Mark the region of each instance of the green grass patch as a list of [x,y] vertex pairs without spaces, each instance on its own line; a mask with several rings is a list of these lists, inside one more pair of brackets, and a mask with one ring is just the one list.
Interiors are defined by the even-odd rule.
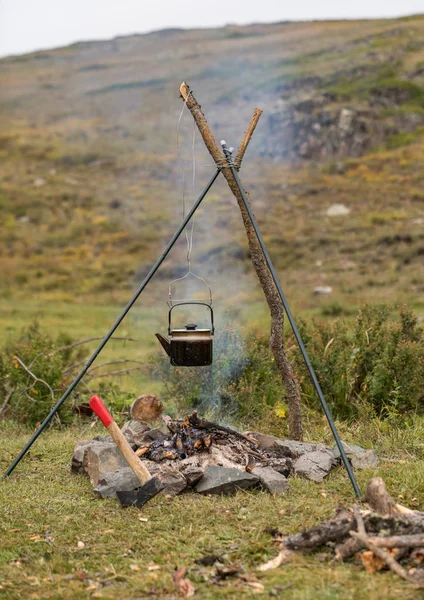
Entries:
[[[235,585],[231,578],[220,587],[204,579],[194,560],[207,554],[224,555],[225,562],[242,564],[246,571],[256,575],[265,588],[265,595],[290,600],[319,599],[330,600],[394,600],[405,597],[418,600],[421,594],[387,571],[369,577],[358,563],[329,564],[331,552],[300,556],[283,567],[267,573],[255,571],[259,565],[276,555],[277,551],[267,530],[273,527],[287,535],[330,518],[340,502],[350,506],[355,500],[346,472],[340,468],[320,485],[297,478],[291,478],[289,493],[276,498],[258,491],[242,492],[230,497],[202,497],[188,494],[172,499],[157,497],[139,511],[135,509],[121,509],[116,501],[96,499],[87,478],[70,474],[70,462],[74,446],[78,440],[105,433],[103,429],[83,426],[60,432],[48,432],[42,436],[11,477],[0,483],[0,503],[3,509],[0,524],[2,543],[0,553],[0,596],[8,599],[33,598],[74,600],[86,597],[129,600],[154,594],[160,597],[176,597],[172,574],[175,566],[185,566],[197,589],[196,597],[208,600],[219,598],[243,599],[257,597],[253,592]],[[380,475],[385,479],[390,493],[403,496],[402,503],[407,505],[416,497],[411,507],[424,508],[424,462],[410,460],[406,464],[384,463],[380,468],[357,473],[362,490],[371,476]],[[28,434],[3,424],[0,439],[0,466],[3,471],[26,441]]]

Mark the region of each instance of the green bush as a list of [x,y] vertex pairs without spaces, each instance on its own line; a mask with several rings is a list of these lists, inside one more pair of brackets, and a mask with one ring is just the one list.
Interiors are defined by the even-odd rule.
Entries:
[[[365,409],[369,414],[383,418],[422,409],[424,381],[424,337],[422,329],[417,326],[417,319],[409,308],[384,305],[366,305],[359,313],[353,327],[343,320],[338,320],[331,323],[316,321],[302,328],[302,334],[307,350],[325,396],[335,417],[347,419],[363,414]],[[300,355],[297,350],[293,356],[300,381],[304,398],[313,406],[317,405],[316,396]],[[393,318],[393,310],[397,313]]]
[[[41,331],[38,324],[34,323],[24,330],[16,341],[10,342],[0,351],[0,397],[9,399],[5,413],[10,418],[27,425],[34,426],[45,418],[67,386],[70,381],[70,375],[65,374],[66,370],[72,365],[82,360],[87,351],[81,345],[58,352],[55,351],[69,345],[73,341],[67,336],[61,333],[54,339]],[[72,415],[71,402],[64,402],[58,416],[62,425],[70,422]]]
[[212,366],[202,367],[173,367],[165,355],[155,353],[150,359],[150,375],[164,383],[164,392],[162,396],[168,406],[173,405],[175,413],[181,415],[192,409],[196,409],[212,418],[220,419],[228,423],[239,422],[252,425],[263,419],[265,414],[270,412],[284,398],[281,383],[267,340],[248,336],[245,342],[240,334],[228,325],[214,342],[214,360]]
[[[382,305],[367,305],[359,313],[354,323],[340,319],[329,322],[315,321],[301,328],[302,336],[325,397],[335,418],[348,420],[377,418],[390,420],[419,410],[422,406],[424,383],[424,336],[411,310],[405,307],[399,308]],[[282,432],[286,425],[282,419],[286,413],[282,383],[266,338],[247,337],[245,342],[239,334],[228,326],[216,341],[214,362],[210,367],[194,368],[174,368],[166,356],[155,354],[151,360],[150,373],[165,384],[163,397],[180,415],[194,408],[215,418],[251,426],[255,425]],[[322,410],[297,346],[288,339],[286,344],[300,384],[303,403],[308,408]],[[396,420],[403,425],[407,422],[407,418]]]

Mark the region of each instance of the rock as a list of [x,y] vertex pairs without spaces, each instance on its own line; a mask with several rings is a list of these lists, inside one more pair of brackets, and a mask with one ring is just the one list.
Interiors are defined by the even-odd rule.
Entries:
[[287,477],[291,474],[293,466],[293,462],[291,458],[283,457],[281,458],[273,458],[267,461],[266,466],[271,468],[281,474]]
[[113,442],[93,441],[87,447],[84,452],[83,461],[83,470],[88,475],[93,486],[95,486],[109,473],[115,471],[120,468],[129,466],[117,446]]
[[188,465],[182,468],[181,472],[185,478],[189,487],[193,487],[203,476],[205,471],[201,466],[192,465]]
[[135,490],[118,490],[116,493],[118,500],[122,507],[133,506],[140,508],[163,490],[162,483],[158,478],[154,477],[148,481],[143,485]]
[[33,182],[33,185],[36,187],[40,187],[46,184],[47,182],[45,178],[39,177],[40,178],[36,178]]
[[297,459],[296,460],[293,465],[293,469],[295,473],[318,483],[322,482],[324,478],[330,471],[335,461],[333,451],[326,449],[322,449],[307,453]]
[[332,204],[327,210],[327,216],[333,217],[334,216],[344,216],[349,214],[350,213],[350,209],[344,205],[342,204]]
[[84,454],[85,450],[89,447],[89,445],[93,443],[92,440],[85,440],[78,442],[74,450],[74,453],[72,458],[71,469],[72,472],[77,473],[83,472],[83,462]]
[[183,474],[175,470],[171,467],[165,465],[161,469],[157,474],[163,485],[163,494],[176,495],[182,491],[187,487],[188,483],[186,479]]
[[257,442],[259,448],[274,454],[279,457],[297,458],[305,453],[314,451],[321,448],[326,448],[322,444],[299,442],[292,440],[283,440],[274,436],[255,432],[247,432],[247,435],[253,437]]
[[258,477],[243,471],[236,469],[214,466],[209,466],[206,470],[204,475],[195,488],[198,493],[205,494],[228,494],[233,493],[240,489],[247,489],[258,483]]
[[97,484],[93,491],[102,498],[115,498],[117,491],[131,491],[141,486],[140,482],[130,467],[123,467],[117,470],[107,473]]
[[[359,446],[342,442],[346,454],[354,469],[359,469],[370,468],[378,466],[379,462],[378,456],[376,451],[372,449],[364,449]],[[333,454],[336,459],[340,459],[340,453],[336,444],[333,448]]]
[[142,439],[143,434],[150,429],[148,425],[144,423],[134,420],[125,423],[121,429],[126,438],[130,445],[135,445],[140,446],[140,439]]
[[323,295],[332,293],[333,290],[331,286],[318,286],[314,288],[313,292],[317,295]]
[[252,474],[258,478],[260,483],[262,487],[272,494],[282,494],[288,490],[289,484],[285,476],[270,467],[257,467],[252,470]]
[[339,129],[343,132],[348,133],[351,129],[352,123],[355,116],[355,112],[349,109],[345,108],[343,108],[340,112],[338,124]]
[[159,429],[150,429],[142,433],[137,437],[137,444],[141,446],[145,445],[157,440],[164,440],[167,436]]

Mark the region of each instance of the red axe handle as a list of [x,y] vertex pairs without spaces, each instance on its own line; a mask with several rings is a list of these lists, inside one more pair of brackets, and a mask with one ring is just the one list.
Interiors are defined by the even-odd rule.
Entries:
[[134,452],[118,426],[98,395],[94,395],[90,400],[89,405],[102,422],[106,428],[126,460],[128,464],[132,469],[141,483],[143,485],[152,478],[149,471]]

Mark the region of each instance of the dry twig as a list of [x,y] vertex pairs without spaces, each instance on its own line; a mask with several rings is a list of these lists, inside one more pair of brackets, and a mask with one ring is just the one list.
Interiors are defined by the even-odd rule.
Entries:
[[0,408],[0,417],[6,409],[7,406],[14,392],[14,389],[12,389],[6,396],[6,397]]
[[111,377],[111,376],[128,374],[129,373],[136,370],[140,370],[140,367],[136,366],[138,367],[133,367],[131,368],[114,371],[113,371],[106,373],[96,374],[89,376],[85,377],[86,380],[90,380],[96,378],[107,377]]
[[34,379],[34,381],[41,383],[47,387],[50,392],[52,399],[52,400],[54,404],[55,400],[54,392],[50,385],[44,380],[36,376],[23,362],[16,354],[14,358],[18,363],[24,370],[24,371]]
[[[62,347],[56,349],[48,354],[48,356],[52,356],[56,354],[90,342],[95,341],[103,340],[103,336],[99,337],[95,337],[84,339]],[[110,337],[111,340],[135,342],[139,340],[127,337]]]

